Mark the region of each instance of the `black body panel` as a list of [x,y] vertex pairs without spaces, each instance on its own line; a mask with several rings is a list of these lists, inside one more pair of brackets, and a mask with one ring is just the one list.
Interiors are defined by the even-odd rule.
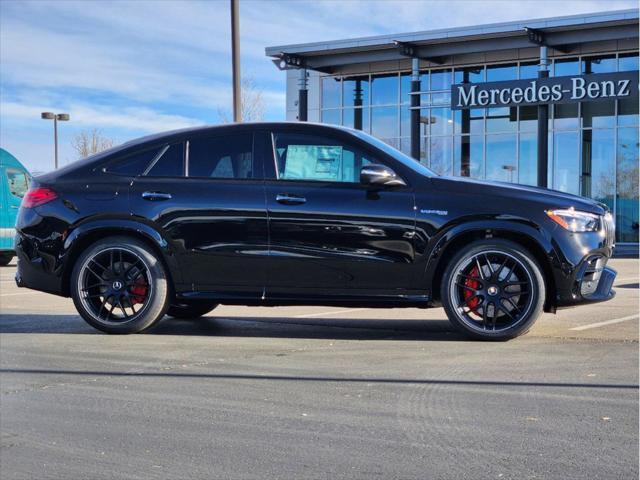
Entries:
[[[593,232],[572,233],[551,220],[544,210],[572,208],[605,218],[606,207],[587,199],[539,188],[437,176],[358,131],[311,124],[262,123],[191,129],[144,138],[35,179],[34,186],[52,187],[59,198],[35,208],[21,208],[17,224],[18,283],[23,286],[67,296],[69,276],[78,253],[98,237],[117,234],[132,235],[150,244],[169,271],[175,295],[182,298],[209,298],[225,303],[264,305],[306,304],[388,306],[438,306],[441,270],[453,253],[476,238],[504,237],[524,245],[543,269],[548,291],[547,310],[581,303],[607,300],[612,297],[611,284],[614,273],[605,267],[614,247],[610,226]],[[385,187],[350,182],[280,179],[276,170],[272,132],[309,132],[351,145],[392,169],[403,179],[404,185]],[[247,178],[160,177],[114,174],[107,168],[132,154],[213,135],[221,137],[238,134],[253,135],[252,165]]]
[[[131,211],[134,219],[150,219],[171,245],[180,265],[182,283],[176,286],[176,291],[207,291],[215,289],[233,290],[237,289],[261,295],[265,284],[268,255],[268,235],[263,181],[215,181],[204,179],[168,179],[140,177],[134,180],[131,189]],[[152,201],[143,199],[144,192],[161,192],[171,194],[171,200]]]
[[[388,294],[411,287],[414,272],[411,267],[415,261],[413,238],[415,227],[412,191],[371,191],[362,186],[313,185],[303,182],[288,182],[268,181],[266,187],[270,232],[270,272],[267,292],[290,292],[292,288],[329,293],[335,290],[369,289]],[[281,204],[275,198],[283,194],[306,199],[304,204]]]

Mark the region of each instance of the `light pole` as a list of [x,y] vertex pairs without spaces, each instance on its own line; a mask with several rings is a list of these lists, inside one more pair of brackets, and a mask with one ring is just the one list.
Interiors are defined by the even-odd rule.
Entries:
[[242,122],[241,103],[240,63],[240,51],[239,32],[240,28],[239,23],[239,0],[230,0],[231,14],[231,26],[232,48],[232,68],[233,90],[233,116],[234,122]]
[[51,112],[44,112],[40,114],[42,119],[50,120],[54,120],[54,152],[55,150],[54,163],[55,169],[59,168],[58,167],[58,146],[57,123],[59,121],[70,121],[70,116],[66,113],[61,113],[55,114]]
[[509,172],[510,179],[510,183],[513,183],[513,176],[514,172],[516,169],[516,167],[512,165],[503,165],[502,168],[507,171]]

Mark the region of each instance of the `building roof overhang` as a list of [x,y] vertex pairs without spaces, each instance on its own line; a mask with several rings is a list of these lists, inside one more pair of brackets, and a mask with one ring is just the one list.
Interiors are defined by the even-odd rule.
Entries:
[[489,24],[472,27],[466,27],[332,41],[269,47],[265,49],[266,55],[275,59],[292,58],[301,66],[318,71],[330,72],[347,65],[402,60],[410,56],[439,63],[444,58],[458,55],[532,47],[536,45],[528,32],[532,29],[543,34],[545,45],[561,52],[569,52],[576,45],[592,42],[629,39],[638,39],[639,9],[626,10],[521,21]]

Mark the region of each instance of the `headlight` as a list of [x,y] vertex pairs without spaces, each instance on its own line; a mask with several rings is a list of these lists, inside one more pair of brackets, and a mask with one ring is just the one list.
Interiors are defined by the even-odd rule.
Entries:
[[572,232],[593,232],[598,230],[599,226],[599,216],[594,214],[593,214],[572,209],[547,210],[545,213],[555,222],[564,228]]

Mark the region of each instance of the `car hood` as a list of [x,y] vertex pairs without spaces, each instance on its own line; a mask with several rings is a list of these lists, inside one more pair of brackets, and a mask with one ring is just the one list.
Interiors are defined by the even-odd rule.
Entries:
[[495,181],[483,181],[460,177],[439,176],[431,178],[434,187],[449,193],[476,194],[485,197],[503,198],[511,200],[519,200],[541,204],[548,208],[571,208],[596,214],[603,215],[608,210],[606,205],[584,197],[545,188]]

